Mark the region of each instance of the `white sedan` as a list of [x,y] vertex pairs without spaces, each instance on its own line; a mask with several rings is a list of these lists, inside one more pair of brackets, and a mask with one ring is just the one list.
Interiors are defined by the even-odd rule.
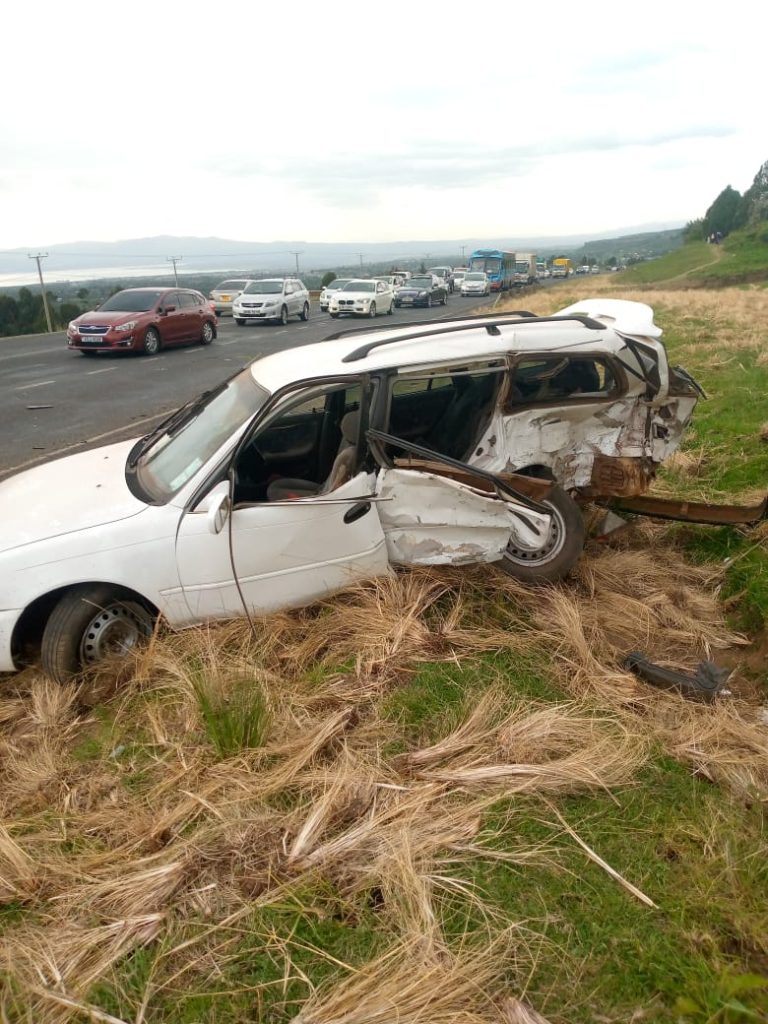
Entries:
[[337,278],[322,288],[319,298],[320,311],[327,312],[329,308],[331,297],[348,283],[352,279],[341,279]]
[[331,296],[329,311],[331,318],[337,318],[342,314],[373,317],[382,313],[393,314],[395,304],[394,290],[388,281],[355,279],[348,282],[342,289]]

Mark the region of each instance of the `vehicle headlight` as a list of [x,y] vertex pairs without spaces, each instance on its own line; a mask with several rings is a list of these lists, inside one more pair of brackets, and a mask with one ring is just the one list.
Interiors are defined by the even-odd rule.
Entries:
[[77,324],[73,321],[68,324],[68,326],[67,331],[70,332],[75,333],[77,330]]
[[132,330],[136,328],[138,321],[134,320],[123,324],[115,326],[114,330],[118,332],[124,332]]
[[419,292],[419,297],[427,297],[428,294],[426,290]]

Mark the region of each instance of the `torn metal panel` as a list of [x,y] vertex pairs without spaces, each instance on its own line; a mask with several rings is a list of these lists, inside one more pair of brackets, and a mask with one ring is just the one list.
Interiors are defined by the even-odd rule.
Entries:
[[643,494],[648,488],[654,477],[654,469],[650,460],[646,458],[610,457],[598,454],[594,459],[590,485],[581,491],[584,497],[628,497]]
[[[457,481],[482,492],[494,493],[493,484],[485,478],[441,463],[415,458],[394,459],[394,465],[398,468],[417,470],[428,472],[438,476],[443,476]],[[499,473],[498,478],[516,490],[538,501],[543,501],[550,493],[554,485],[552,481],[511,473]]]
[[382,471],[377,488],[378,496],[383,499],[378,508],[390,560],[397,563],[419,565],[460,564],[497,561],[502,557],[512,537],[519,537],[533,546],[549,528],[550,517],[482,493],[462,483],[426,472],[394,468]]

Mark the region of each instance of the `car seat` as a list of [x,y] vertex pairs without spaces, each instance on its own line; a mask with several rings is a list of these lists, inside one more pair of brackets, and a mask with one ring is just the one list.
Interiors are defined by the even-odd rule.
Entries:
[[351,478],[355,468],[357,453],[357,443],[360,419],[359,410],[353,410],[343,416],[339,425],[342,437],[340,446],[328,476],[323,483],[294,478],[278,478],[269,483],[266,494],[268,501],[285,501],[326,494],[336,489]]

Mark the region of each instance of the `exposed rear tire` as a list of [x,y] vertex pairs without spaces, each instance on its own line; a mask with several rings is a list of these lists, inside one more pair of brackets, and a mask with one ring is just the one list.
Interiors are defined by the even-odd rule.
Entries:
[[586,532],[583,516],[578,505],[562,488],[556,486],[542,503],[551,509],[552,516],[549,534],[539,549],[527,549],[516,545],[511,541],[502,559],[495,563],[500,569],[521,580],[532,583],[557,581],[567,576],[576,564],[583,550]]
[[142,604],[130,595],[106,584],[77,586],[67,590],[53,609],[43,632],[41,648],[41,660],[44,671],[57,682],[64,683],[85,669],[94,665],[105,657],[129,653],[137,644],[151,636],[154,626],[154,615]]

